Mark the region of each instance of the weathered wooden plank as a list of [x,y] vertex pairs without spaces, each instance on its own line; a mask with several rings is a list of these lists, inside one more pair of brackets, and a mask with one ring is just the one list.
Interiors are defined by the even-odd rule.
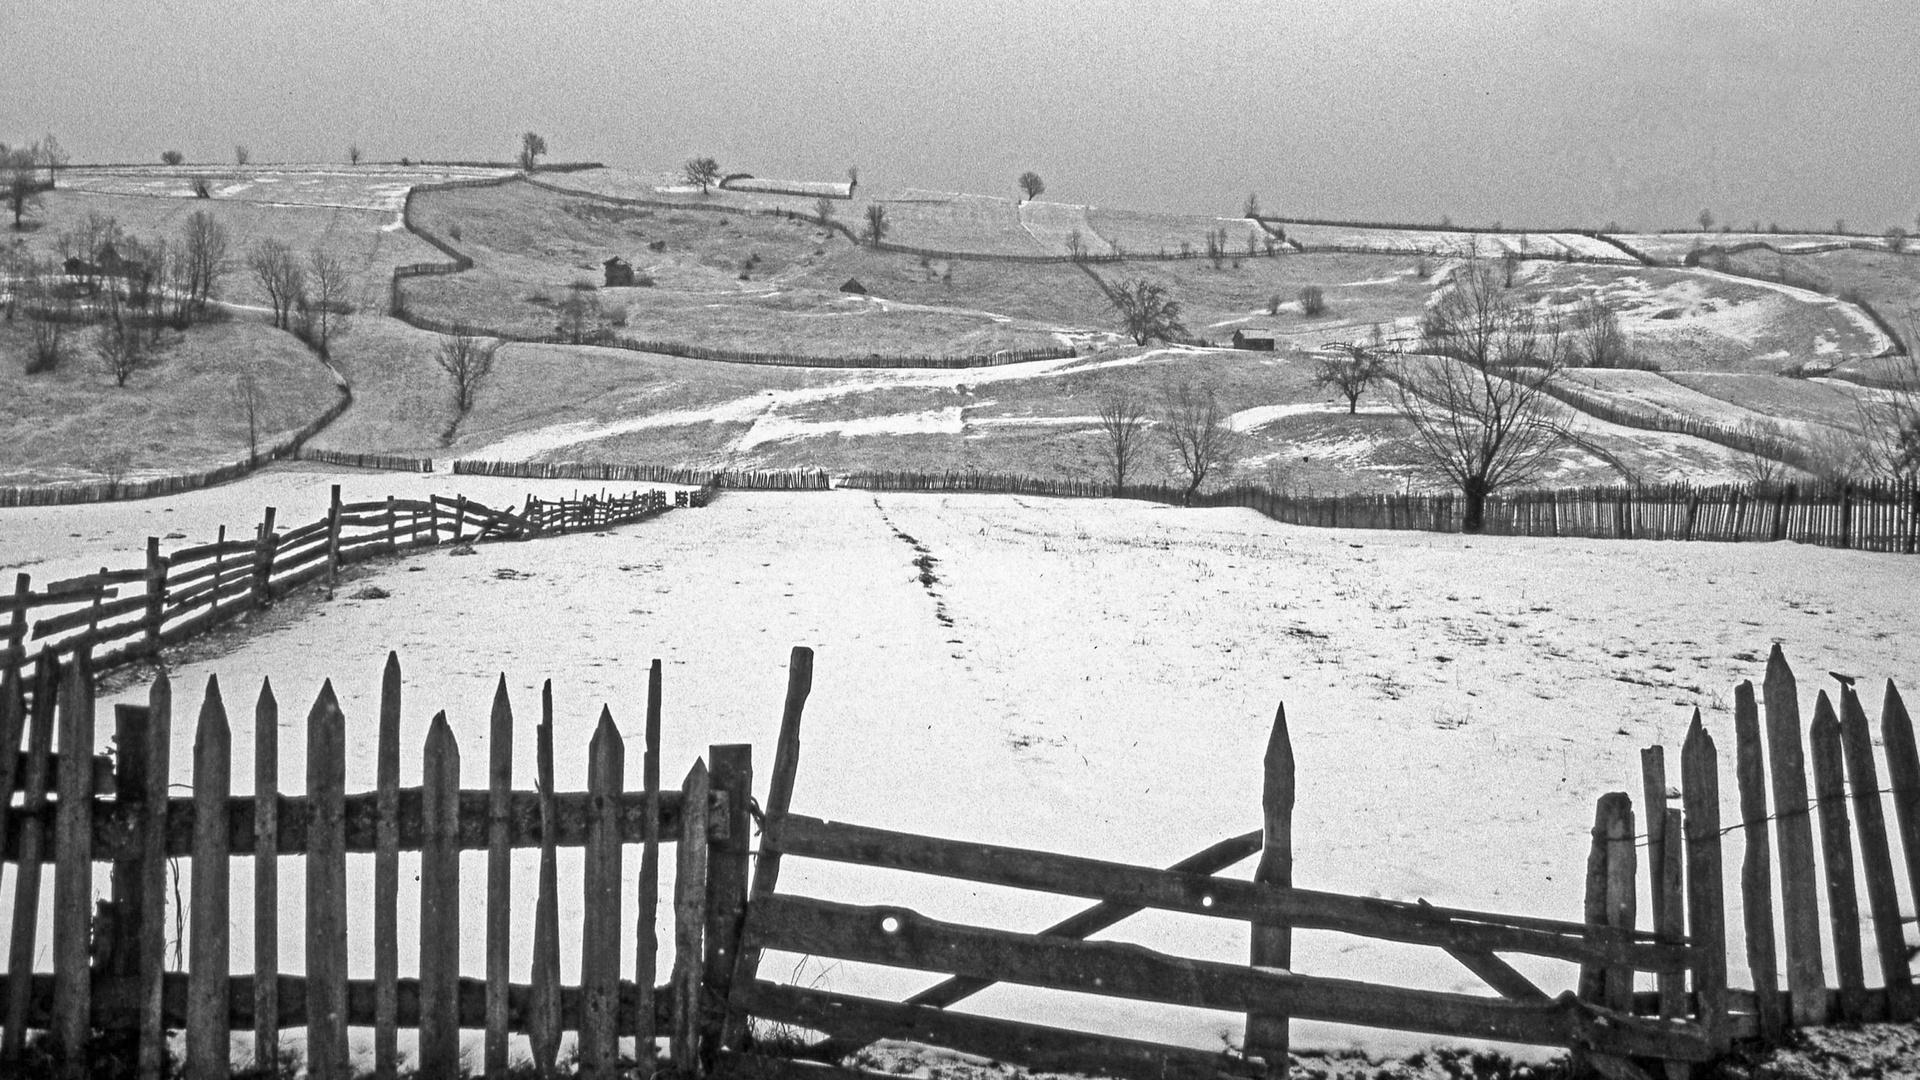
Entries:
[[[89,1040],[91,1003],[90,952],[92,920],[92,833],[90,816],[92,769],[66,768],[58,776],[57,841],[52,938],[55,981],[54,1008],[49,1030],[59,1075],[77,1078],[84,1074],[84,1052]],[[94,704],[90,658],[83,647],[67,666],[59,699],[60,741],[63,753],[69,760],[88,760],[94,746]]]
[[0,597],[0,611],[9,614],[28,611],[39,607],[89,602],[114,598],[119,594],[117,588],[94,585],[82,585],[64,589],[50,587],[38,593],[26,592]]
[[[1654,942],[1651,934],[1627,939],[1606,928],[1588,937],[1580,924],[1470,912],[1426,905],[1273,886],[1190,873],[1180,873],[1085,858],[899,833],[791,814],[781,821],[765,823],[765,836],[787,854],[892,868],[1156,908],[1251,921],[1287,922],[1296,928],[1326,929],[1438,947],[1523,952],[1603,965],[1620,964],[1649,971],[1691,962],[1689,949]],[[1551,932],[1542,926],[1567,927]]]
[[[1666,897],[1655,930],[1670,942],[1684,939],[1686,906],[1684,876],[1684,812],[1679,809],[1667,809],[1662,812],[1664,834],[1672,841],[1662,847],[1662,864],[1650,867],[1654,893]],[[1686,971],[1678,969],[1658,973],[1659,1016],[1665,1019],[1683,1019],[1687,1012]]]
[[[1215,844],[1166,868],[1169,872],[1208,875],[1216,874],[1260,851],[1264,842],[1264,830],[1256,830]],[[1142,906],[1104,901],[1093,905],[1039,932],[1043,936],[1084,939],[1143,910]],[[993,984],[991,980],[953,977],[908,998],[907,1004],[945,1008]]]
[[1734,714],[1737,749],[1737,769],[1743,837],[1742,904],[1748,968],[1758,1000],[1758,1020],[1761,1037],[1770,1044],[1777,1043],[1785,1033],[1786,1019],[1779,990],[1768,822],[1767,786],[1757,704],[1752,683],[1744,680],[1736,686]]
[[1787,982],[1792,999],[1792,1022],[1798,1025],[1815,1026],[1825,1022],[1825,978],[1820,941],[1818,882],[1807,793],[1797,683],[1777,643],[1770,654],[1763,686],[1780,869],[1782,921],[1785,929]]
[[[1277,709],[1263,763],[1263,844],[1261,858],[1254,874],[1254,881],[1278,888],[1292,888],[1292,816],[1295,800],[1295,764],[1282,703]],[[1244,1044],[1247,1055],[1265,1060],[1267,1077],[1284,1080],[1289,1067],[1290,1030],[1288,1016],[1280,1010],[1260,1009],[1247,1013]],[[1250,962],[1256,966],[1290,969],[1292,930],[1286,922],[1255,920],[1251,927]]]
[[194,797],[199,809],[191,871],[188,1023],[186,1028],[188,1080],[224,1080],[229,1071],[229,870],[225,814],[218,812],[231,790],[231,732],[216,677],[209,676],[196,730],[193,769]]
[[43,639],[59,633],[80,627],[90,626],[137,611],[143,612],[147,605],[147,596],[144,592],[93,607],[81,608],[60,615],[34,621],[31,634],[36,639]]
[[460,752],[443,711],[431,720],[425,746],[423,767],[425,826],[428,839],[421,856],[420,942],[419,951],[420,995],[419,1069],[422,1080],[455,1080],[461,1075],[458,1018],[460,891],[459,851],[454,841],[458,834]]
[[[705,908],[708,846],[699,839],[706,834],[705,821],[709,783],[705,760],[697,760],[682,785],[683,815],[681,841],[678,847],[675,888],[675,960],[671,981],[671,1015],[670,1038],[672,1067],[687,1077],[699,1078],[704,1072],[699,1043],[704,953],[702,938],[706,925]],[[771,905],[778,896],[766,898]]]
[[9,657],[0,667],[0,836],[5,834],[7,818],[11,809],[12,795],[23,778],[26,755],[22,743],[26,733],[26,704],[19,668]]
[[319,1080],[345,1080],[349,1067],[346,1006],[347,948],[344,824],[345,721],[329,679],[323,686],[308,716],[307,787],[312,819],[308,829],[306,877],[306,948],[307,1056],[310,1073]]
[[1665,810],[1668,805],[1668,786],[1663,746],[1656,744],[1640,750],[1643,784],[1642,812],[1647,824],[1647,857],[1650,874],[1649,906],[1653,924],[1660,927],[1665,909],[1665,898],[1660,887],[1660,869],[1664,864],[1665,836],[1664,832]]
[[[1635,820],[1630,799],[1624,799],[1617,813],[1608,823],[1607,841],[1606,918],[1608,925],[1618,931],[1632,932],[1636,923],[1637,855],[1635,844]],[[1634,976],[1632,969],[1619,966],[1609,966],[1606,971],[1603,1002],[1610,1008],[1619,1011],[1631,1011]]]
[[1858,1021],[1864,998],[1864,967],[1851,831],[1845,790],[1844,765],[1839,722],[1827,693],[1822,689],[1817,697],[1813,721],[1808,734],[1826,880],[1827,906],[1834,946],[1835,966],[1840,993],[1842,1019]]
[[933,1008],[868,999],[760,981],[736,985],[735,999],[744,1010],[764,1019],[826,1032],[838,1039],[864,1043],[891,1038],[931,1044],[1047,1072],[1091,1073],[1142,1080],[1217,1080],[1225,1076],[1264,1076],[1257,1064],[1228,1055],[1012,1021],[970,1016]]
[[[799,759],[801,723],[812,680],[813,652],[809,647],[797,646],[791,650],[788,682],[764,817],[781,818],[789,812]],[[749,903],[773,893],[777,886],[782,856],[780,851],[763,840],[754,867]],[[743,943],[739,947],[738,960],[732,978],[737,986],[756,979],[761,952]],[[729,1008],[724,1045],[738,1047],[745,1023],[745,1015]]]
[[708,860],[704,979],[707,1007],[701,1019],[702,1057],[710,1063],[719,1053],[726,1024],[726,1009],[732,974],[740,955],[740,940],[748,896],[750,856],[748,807],[752,790],[752,747],[747,744],[724,744],[709,746],[710,784],[729,794],[729,839],[711,843]]
[[[650,663],[643,754],[643,790],[649,804],[643,831],[636,918],[636,959],[635,982],[639,994],[634,1011],[635,1059],[643,1070],[653,1069],[658,1053],[654,987],[658,966],[657,918],[659,909],[660,783],[660,746],[662,715],[662,663],[657,657]],[[763,867],[768,852],[763,844],[761,858]]]
[[1858,823],[1861,862],[1867,882],[1868,899],[1875,930],[1876,951],[1883,983],[1887,989],[1890,1020],[1903,1021],[1913,1018],[1912,974],[1904,937],[1898,891],[1881,800],[1877,766],[1874,759],[1872,733],[1855,689],[1846,684],[1842,691],[1840,733],[1852,793],[1854,816]]
[[1136,945],[1036,937],[939,922],[899,907],[860,907],[776,893],[750,913],[749,933],[765,947],[922,970],[943,970],[1036,986],[1237,1012],[1272,1006],[1298,1018],[1544,1045],[1589,1047],[1598,1051],[1704,1060],[1708,1047],[1696,1032],[1613,1013],[1566,996],[1551,1003],[1519,1002],[1383,986],[1169,956]]
[[488,861],[486,927],[487,1020],[484,1047],[483,1067],[488,1080],[504,1080],[508,1069],[507,990],[510,980],[511,907],[510,814],[512,776],[513,716],[503,673],[498,681],[490,718],[489,751]]
[[1721,844],[1717,750],[1696,709],[1682,751],[1683,801],[1689,924],[1691,929],[1694,988],[1697,1001],[1699,1027],[1714,1053],[1722,1053],[1730,1046],[1723,887],[1721,873]]
[[256,607],[266,607],[271,600],[270,581],[275,553],[279,544],[279,539],[273,528],[277,511],[275,507],[269,506],[264,509],[262,522],[256,533],[252,558],[252,599]]
[[553,717],[550,679],[542,687],[542,719],[537,729],[537,777],[540,799],[542,841],[534,926],[529,1028],[533,1062],[540,1076],[549,1080],[554,1074],[560,1036],[559,971],[557,896],[556,814],[554,794]]
[[[269,680],[263,678],[255,709],[254,803],[256,844],[254,854],[254,1061],[257,1068],[271,1068],[279,1059],[278,999],[279,894],[277,816],[279,798],[278,707]],[[153,846],[157,854],[163,849],[163,843]]]
[[[377,733],[374,856],[374,900],[373,923],[375,990],[374,1056],[376,1080],[395,1080],[398,1066],[397,1035],[398,925],[400,727],[402,708],[402,670],[395,651],[390,651],[383,667]],[[427,802],[423,790],[422,823]]]
[[161,1079],[167,1033],[162,1017],[161,998],[165,947],[166,861],[156,840],[165,834],[171,745],[171,680],[162,671],[149,686],[143,785],[140,795],[142,817],[139,834],[145,842],[135,867],[137,903],[137,970],[139,1042],[136,1054],[136,1076],[141,1080]]
[[1491,952],[1457,949],[1452,949],[1448,952],[1502,996],[1510,999],[1528,1001],[1542,1001],[1550,999],[1548,995],[1519,971]]
[[215,542],[178,549],[169,555],[169,562],[176,567],[203,560],[215,559],[237,554],[251,554],[254,547],[254,540],[220,540]]
[[[1888,781],[1904,858],[1910,897],[1920,898],[1920,756],[1912,723],[1901,696],[1893,682],[1888,680],[1885,687],[1880,721],[1882,740],[1888,764]],[[1916,526],[1920,526],[1920,491],[1914,494]]]
[[619,1023],[617,985],[619,977],[620,937],[621,844],[613,823],[613,801],[622,792],[624,777],[624,744],[608,710],[604,706],[589,746],[588,789],[595,802],[589,816],[583,875],[582,940],[582,1025],[578,1044],[581,1074],[590,1078],[610,1075],[617,1062]]
[[54,737],[59,664],[51,649],[42,649],[35,666],[33,707],[30,715],[27,757],[23,768],[24,796],[20,813],[12,824],[20,827],[10,943],[4,1038],[0,1043],[0,1063],[11,1065],[21,1061],[31,999],[43,867],[42,850],[47,830],[45,815],[50,775],[48,764]]

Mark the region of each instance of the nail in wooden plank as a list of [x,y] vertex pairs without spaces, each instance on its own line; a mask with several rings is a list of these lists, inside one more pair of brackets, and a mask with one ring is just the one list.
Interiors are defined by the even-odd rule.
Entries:
[[398,1066],[397,1034],[399,819],[400,730],[402,706],[402,670],[395,651],[390,651],[383,667],[376,747],[376,802],[373,933],[374,943],[374,1059],[376,1080],[395,1080]]
[[1855,881],[1852,839],[1844,779],[1844,765],[1839,721],[1825,690],[1818,693],[1809,738],[1827,888],[1826,893],[1833,942],[1842,1018],[1855,1021],[1863,1017],[1865,998],[1864,969],[1859,910]]
[[330,681],[325,682],[308,716],[307,783],[309,816],[306,879],[307,1050],[309,1073],[317,1080],[347,1080],[350,1068],[347,1038],[347,924],[346,915],[344,806],[345,721]]
[[209,676],[194,744],[194,841],[191,870],[190,937],[186,1039],[188,1080],[225,1080],[229,1070],[229,819],[225,805],[231,794],[231,733],[216,677]]
[[1820,940],[1819,890],[1801,736],[1800,711],[1795,678],[1777,643],[1771,651],[1763,686],[1780,875],[1782,919],[1785,931],[1787,982],[1792,1001],[1792,1023],[1803,1026],[1819,1026],[1827,1017],[1827,998]]
[[460,889],[459,858],[459,750],[443,711],[431,721],[425,746],[423,776],[423,836],[421,866],[419,973],[420,977],[420,1077],[424,1080],[456,1080],[460,1075],[458,1008]]

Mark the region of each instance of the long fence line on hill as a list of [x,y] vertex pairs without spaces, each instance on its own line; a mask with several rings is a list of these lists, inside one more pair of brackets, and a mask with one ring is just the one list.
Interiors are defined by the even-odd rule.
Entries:
[[276,526],[276,509],[268,506],[252,536],[229,539],[223,525],[215,541],[162,553],[158,537],[149,537],[143,565],[50,582],[35,591],[31,573],[17,573],[11,594],[0,594],[0,641],[4,672],[22,668],[33,650],[46,647],[63,654],[86,649],[98,668],[148,657],[315,580],[335,581],[340,567],[364,560],[440,544],[523,539],[644,520],[670,509],[664,493],[658,490],[557,500],[528,499],[521,511],[496,510],[462,496],[343,502],[336,484],[325,516],[297,527]]
[[302,447],[297,455],[298,459],[362,468],[390,471],[429,473],[433,472],[433,459],[390,455],[358,453]]
[[289,436],[246,459],[202,471],[137,480],[103,481],[75,484],[62,483],[0,487],[0,507],[18,507],[72,504],[146,498],[189,491],[238,479],[265,464],[300,454],[306,441],[343,413],[352,403],[351,389],[342,383],[334,404]]
[[[1690,486],[1598,487],[1497,492],[1487,498],[1483,530],[1486,534],[1656,540],[1791,541],[1822,546],[1912,554],[1920,543],[1920,488],[1904,483],[1863,485]],[[1023,494],[1064,497],[1116,497],[1199,507],[1239,506],[1254,509],[1277,521],[1307,526],[1459,532],[1466,503],[1457,493],[1300,495],[1244,484],[1196,494],[1189,500],[1184,489],[1166,485],[1129,485],[1118,491],[1106,482],[973,472],[932,473],[890,471],[854,473],[840,479],[839,486],[884,491],[943,491]]]
[[831,483],[824,469],[755,470],[705,469],[645,464],[586,462],[512,462],[459,459],[452,464],[454,474],[535,479],[571,479],[610,482],[668,483],[729,489],[784,490],[827,490]]

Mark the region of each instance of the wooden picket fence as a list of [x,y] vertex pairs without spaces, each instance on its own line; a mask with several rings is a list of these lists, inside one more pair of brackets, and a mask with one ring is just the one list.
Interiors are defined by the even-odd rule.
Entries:
[[[1501,491],[1487,498],[1483,529],[1489,535],[1554,536],[1606,539],[1737,541],[1787,541],[1833,547],[1912,554],[1920,547],[1920,486],[1902,483],[1861,485],[1685,486],[1597,487]],[[1322,527],[1458,532],[1464,515],[1464,500],[1457,493],[1316,495],[1274,491],[1252,483],[1199,492],[1190,502],[1197,507],[1244,506],[1284,523]],[[1026,494],[1062,497],[1117,497],[1180,505],[1186,501],[1184,490],[1170,485],[1130,484],[1119,491],[1105,481],[973,472],[874,471],[851,474],[838,480],[841,487],[888,491],[937,491]]]
[[[1920,897],[1920,760],[1911,719],[1894,683],[1886,682],[1878,730],[1888,778],[1883,787],[1874,751],[1876,737],[1850,677],[1839,682],[1838,707],[1823,688],[1816,696],[1811,723],[1803,726],[1799,684],[1779,645],[1774,646],[1758,696],[1750,680],[1735,687],[1733,714],[1738,814],[1726,832],[1741,832],[1740,910],[1751,989],[1734,990],[1729,999],[1731,1035],[1775,1041],[1789,1027],[1822,1025],[1831,1021],[1912,1020],[1920,1013],[1904,925],[1915,920],[1901,911],[1897,879],[1904,875],[1911,897]],[[1648,859],[1654,874],[1671,859],[1679,812],[1667,809],[1664,749],[1655,745],[1642,753]],[[1633,838],[1631,801],[1624,792],[1603,796],[1595,828],[1595,861],[1609,866],[1605,874],[1632,882],[1633,843],[1613,845],[1606,860],[1599,855],[1600,835]],[[1713,744],[1696,715],[1686,743],[1683,788],[1691,811],[1698,785],[1718,792],[1718,777],[1707,769]],[[1680,918],[1673,902],[1654,893],[1654,923]],[[1872,940],[1863,941],[1858,887],[1865,882]],[[1831,980],[1823,962],[1821,897],[1827,904],[1826,952],[1835,959]],[[1897,831],[1904,869],[1897,872],[1889,834]],[[1594,865],[1590,861],[1589,906],[1594,905]],[[1869,969],[1878,973],[1879,986],[1867,986]],[[1643,1011],[1655,1004],[1643,998],[1635,1002]],[[1820,855],[1815,857],[1816,813]],[[1891,830],[1885,804],[1893,807]]]
[[[461,791],[461,753],[443,712],[427,731],[420,788],[399,787],[402,670],[390,654],[379,701],[375,791],[344,792],[347,722],[329,681],[307,714],[305,793],[280,793],[278,699],[263,682],[255,706],[254,795],[232,796],[231,724],[218,681],[210,677],[198,712],[190,797],[169,798],[173,686],[156,678],[144,706],[117,706],[112,798],[100,798],[94,768],[68,768],[95,744],[90,656],[39,657],[30,704],[9,674],[0,726],[0,790],[24,786],[25,801],[0,828],[7,860],[18,864],[0,1065],[20,1062],[30,1028],[71,1075],[114,1047],[132,1047],[139,1077],[158,1078],[168,1027],[186,1028],[186,1076],[227,1076],[233,1031],[252,1031],[255,1062],[274,1062],[283,1028],[304,1026],[310,1075],[326,1080],[349,1076],[346,1028],[373,1028],[376,1078],[396,1075],[398,1029],[418,1029],[421,1077],[457,1076],[462,1028],[483,1030],[486,1075],[505,1076],[510,1034],[527,1034],[537,1072],[552,1076],[562,1031],[576,1031],[581,1075],[611,1076],[624,1037],[647,1066],[665,1036],[673,1069],[694,1079],[752,1050],[751,1017],[823,1032],[840,1048],[888,1037],[914,1038],[1035,1068],[1092,1071],[1145,1080],[1275,1076],[1284,1073],[1291,1017],[1575,1048],[1613,1078],[1645,1075],[1636,1061],[1704,1061],[1724,1046],[1724,960],[1713,948],[1717,895],[1699,889],[1687,902],[1700,937],[1638,930],[1612,908],[1585,923],[1493,914],[1295,888],[1291,882],[1294,762],[1283,709],[1268,740],[1262,830],[1222,842],[1165,870],[833,823],[790,813],[813,654],[794,649],[757,855],[751,847],[752,747],[714,745],[675,792],[660,785],[661,663],[650,669],[641,789],[627,788],[623,738],[604,706],[590,744],[587,792],[554,791],[551,684],[543,692],[535,791],[513,789],[513,710],[503,675],[490,712],[486,790]],[[938,922],[898,906],[859,908],[781,891],[778,876],[785,857],[839,861],[1094,899],[1094,907],[1035,935]],[[1230,1055],[947,1012],[945,1008],[997,980],[1247,1014],[1246,1052]],[[1424,991],[1291,973],[1291,931],[1298,926],[1442,948],[1494,988],[1498,997]],[[780,984],[756,976],[768,948],[936,971],[953,977],[901,1004]],[[1249,923],[1249,965],[1199,961],[1085,938],[1147,907]],[[373,980],[347,978],[348,917],[344,883],[349,852],[374,855]],[[579,987],[560,986],[557,846],[583,846]],[[304,977],[278,972],[278,859],[304,857]],[[191,858],[187,971],[164,970],[166,858]],[[1561,958],[1600,973],[1601,990],[1552,998],[1496,954],[1509,952]],[[419,850],[419,978],[398,978],[398,852]],[[253,972],[231,971],[229,863],[255,860]],[[655,986],[660,950],[653,936],[661,843],[675,843],[672,973]],[[1697,798],[1689,795],[1685,855],[1689,879],[1718,880],[1719,828],[1693,824]],[[511,911],[511,849],[541,848],[537,901],[528,927]],[[1633,971],[1656,972],[1665,988],[1692,974],[1694,994],[1668,997],[1657,1019],[1629,1012]],[[51,974],[32,972],[43,865],[54,862]],[[476,915],[486,928],[484,978],[461,977],[460,922]],[[460,851],[487,850],[485,903],[463,903]],[[637,913],[622,909],[623,848],[640,844]],[[514,984],[508,964],[515,933],[532,933],[529,981]],[[618,971],[622,926],[634,916],[638,939],[632,981]],[[93,909],[93,865],[111,863],[111,899]],[[1262,858],[1251,882],[1216,875],[1257,850]]]
[[357,453],[302,447],[297,454],[299,460],[316,461],[353,467],[391,471],[433,473],[433,460],[429,458],[418,458],[390,455]]
[[36,590],[30,573],[18,573],[12,594],[0,594],[1,661],[7,669],[22,669],[32,651],[47,645],[65,654],[85,648],[98,669],[150,656],[316,580],[335,582],[340,566],[439,544],[527,539],[644,520],[670,509],[664,493],[658,490],[557,500],[529,499],[519,512],[496,510],[463,496],[342,503],[340,485],[333,485],[329,511],[318,520],[288,529],[276,529],[276,509],[268,506],[251,537],[229,539],[223,526],[214,541],[162,553],[158,537],[148,537],[145,563],[47,583]]
[[741,470],[729,469],[711,469],[624,462],[535,462],[456,459],[452,471],[457,474],[542,479],[576,479],[609,482],[649,482],[759,490],[827,490],[830,486],[829,476],[824,469]]

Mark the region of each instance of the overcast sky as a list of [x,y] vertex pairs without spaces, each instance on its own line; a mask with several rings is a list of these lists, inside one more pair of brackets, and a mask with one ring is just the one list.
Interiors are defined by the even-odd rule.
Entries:
[[643,0],[303,0],[293,3],[216,0],[0,0],[0,140],[23,141],[51,130],[78,161],[154,161],[170,147],[197,161],[231,162],[234,143],[248,143],[255,161],[341,160],[350,141],[375,158],[509,158],[523,130],[543,132],[555,158],[661,171],[697,153],[760,176],[837,180],[855,162],[869,188],[925,187],[1010,195],[1021,170],[1038,170],[1051,198],[1112,206],[1235,214],[1251,191],[1270,212],[1306,216],[1542,226],[1564,224],[1681,227],[1709,207],[1721,221],[1805,227],[1915,228],[1920,170],[1920,5],[1908,0],[1646,0],[1311,0],[1307,2],[784,0],[652,4]]

